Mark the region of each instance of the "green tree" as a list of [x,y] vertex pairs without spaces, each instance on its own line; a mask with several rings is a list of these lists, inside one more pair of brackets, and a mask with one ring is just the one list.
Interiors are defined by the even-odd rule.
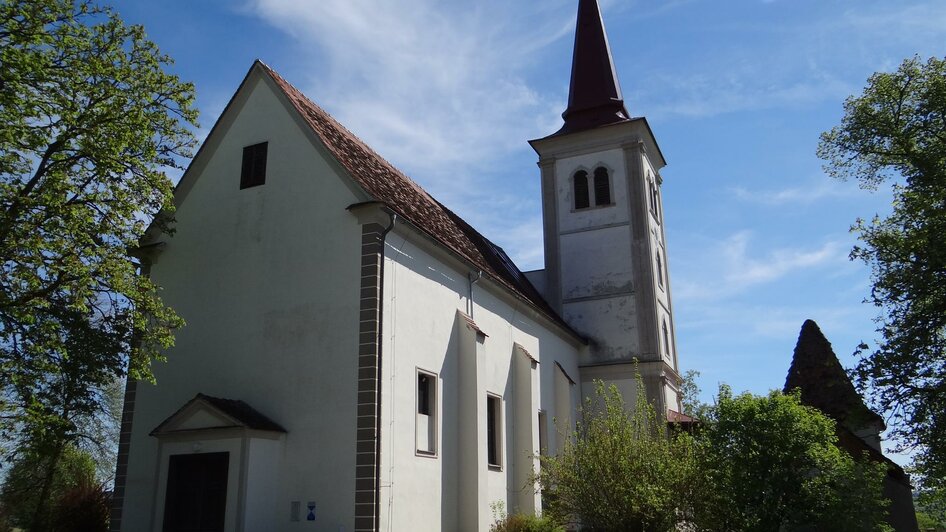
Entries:
[[880,339],[875,351],[862,344],[860,351],[863,357],[854,371],[860,385],[871,388],[876,406],[893,416],[893,433],[905,446],[918,448],[920,473],[946,479],[946,238],[946,122],[946,61],[932,58],[925,62],[916,57],[903,62],[895,73],[874,73],[861,95],[849,98],[844,105],[844,115],[840,125],[822,135],[818,153],[826,162],[826,169],[834,178],[855,178],[863,188],[874,189],[887,180],[893,183],[893,210],[889,216],[857,221],[853,228],[861,243],[851,252],[851,258],[865,261],[872,270],[873,288],[868,299],[882,310],[877,322]]
[[587,399],[573,435],[558,456],[541,457],[541,471],[538,476],[549,515],[559,522],[579,523],[584,531],[651,531],[672,530],[682,520],[679,510],[692,496],[693,479],[697,472],[694,446],[690,435],[683,433],[668,434],[666,419],[655,412],[654,407],[647,401],[643,385],[638,376],[637,385],[638,394],[632,409],[628,409],[619,391],[613,385],[607,388],[600,381],[596,383],[596,400]]
[[924,531],[946,531],[946,486],[941,482],[930,482],[934,479],[926,478],[916,488],[917,497],[915,502],[920,529]]
[[[46,482],[46,468],[48,460],[44,449],[24,448],[13,462],[0,490],[0,505],[9,525],[33,531],[47,530],[55,516],[51,504],[45,507],[39,518],[36,517],[36,508],[40,504],[42,487]],[[57,462],[48,496],[49,501],[58,501],[75,487],[94,484],[95,466],[91,456],[73,446],[68,446],[61,452],[61,457]]]
[[680,388],[683,414],[702,420],[710,415],[712,407],[701,400],[700,397],[702,391],[697,381],[701,374],[699,371],[690,369],[684,373]]
[[884,517],[886,503],[881,494],[885,468],[866,459],[856,461],[836,446],[837,439],[834,422],[817,410],[801,405],[799,396],[772,392],[766,398],[745,394],[734,397],[729,389],[723,386],[711,415],[698,435],[700,455],[699,497],[692,499],[691,521],[699,531],[764,531],[803,529],[814,525],[820,530],[851,531],[885,530]]
[[159,300],[158,288],[139,272],[128,256],[156,212],[173,213],[171,182],[165,172],[189,155],[195,140],[189,128],[196,124],[192,86],[166,71],[172,62],[146,38],[141,26],[126,26],[114,11],[80,0],[0,0],[0,439],[4,452],[11,448],[10,442],[29,443],[29,451],[41,462],[44,480],[38,489],[39,509],[50,498],[60,457],[82,437],[81,423],[100,412],[103,387],[126,375],[136,379],[151,379],[150,362],[173,343],[173,332],[183,321]]

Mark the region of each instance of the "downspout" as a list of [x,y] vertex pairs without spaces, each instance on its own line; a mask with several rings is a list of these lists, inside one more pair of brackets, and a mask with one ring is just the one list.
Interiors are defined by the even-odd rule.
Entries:
[[482,277],[483,274],[482,270],[479,270],[475,272],[471,271],[468,276],[469,286],[469,296],[470,310],[469,314],[471,319],[473,319],[474,310],[473,287]]
[[397,221],[397,214],[389,211],[390,223],[383,231],[380,236],[381,248],[379,261],[378,302],[377,351],[377,367],[376,378],[377,400],[375,406],[376,428],[375,457],[376,455],[375,476],[375,530],[379,532],[380,526],[381,496],[381,455],[382,405],[381,401],[382,385],[382,341],[384,286],[384,247],[386,235],[393,229]]

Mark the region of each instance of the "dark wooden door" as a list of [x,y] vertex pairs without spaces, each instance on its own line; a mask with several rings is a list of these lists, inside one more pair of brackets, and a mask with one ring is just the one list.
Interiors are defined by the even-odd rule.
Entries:
[[185,455],[174,455],[170,457],[165,505],[163,532],[224,532],[229,453],[223,452]]

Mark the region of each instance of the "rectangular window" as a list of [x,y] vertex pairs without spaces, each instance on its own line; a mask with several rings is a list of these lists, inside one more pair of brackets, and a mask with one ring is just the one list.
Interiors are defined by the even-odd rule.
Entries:
[[243,153],[240,189],[248,188],[265,184],[266,165],[267,161],[268,141],[254,145],[243,147]]
[[538,411],[538,425],[539,447],[539,453],[544,456],[548,456],[548,424],[547,413],[543,410]]
[[418,370],[417,375],[417,397],[416,420],[416,448],[418,453],[428,455],[436,455],[437,427],[437,376]]
[[502,468],[502,401],[501,397],[493,395],[487,395],[487,443],[488,447],[487,451],[488,465],[492,468]]

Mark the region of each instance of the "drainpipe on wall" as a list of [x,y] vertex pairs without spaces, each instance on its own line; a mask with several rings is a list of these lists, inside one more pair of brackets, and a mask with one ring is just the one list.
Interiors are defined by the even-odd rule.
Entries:
[[472,320],[474,316],[473,284],[474,285],[481,279],[483,273],[481,269],[475,272],[471,271],[468,276],[469,286],[469,315]]
[[379,237],[381,247],[379,263],[378,296],[377,356],[377,372],[376,376],[377,398],[375,411],[376,417],[376,457],[377,461],[375,475],[375,500],[376,530],[380,529],[381,487],[381,441],[382,419],[381,404],[382,382],[382,366],[383,362],[382,351],[383,308],[384,296],[384,247],[387,234],[395,227],[397,220],[397,214],[387,210],[391,222],[382,232]]

